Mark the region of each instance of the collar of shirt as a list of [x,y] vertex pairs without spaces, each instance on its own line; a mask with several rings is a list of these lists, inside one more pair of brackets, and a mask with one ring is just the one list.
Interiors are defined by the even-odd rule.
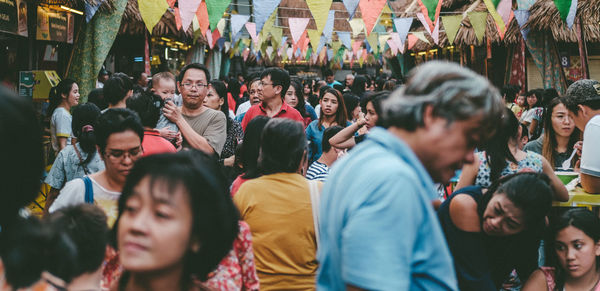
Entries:
[[384,129],[379,127],[375,127],[367,134],[367,139],[379,144],[383,147],[391,151],[408,164],[415,172],[419,178],[423,187],[428,190],[429,198],[434,199],[437,197],[435,191],[434,192],[435,187],[431,177],[423,165],[414,152],[403,140]]
[[[289,111],[289,105],[282,100],[282,105],[278,113],[273,116],[274,117],[276,117]],[[266,114],[267,113],[265,108],[263,104],[263,102],[262,102],[258,104],[261,111]]]
[[159,134],[158,130],[152,129],[145,129],[144,131],[144,135],[147,135],[160,136],[160,132]]

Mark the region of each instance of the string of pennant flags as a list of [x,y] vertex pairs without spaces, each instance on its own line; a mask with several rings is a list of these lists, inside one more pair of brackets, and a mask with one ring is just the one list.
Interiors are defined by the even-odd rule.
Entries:
[[[253,52],[258,59],[266,57],[272,60],[275,55],[280,56],[282,60],[301,59],[312,62],[357,60],[361,66],[366,60],[380,58],[382,52],[390,48],[392,55],[403,54],[420,40],[429,43],[426,32],[436,45],[440,46],[440,21],[448,39],[448,43],[453,44],[463,19],[468,17],[480,44],[485,34],[488,12],[494,21],[500,38],[504,39],[509,23],[515,18],[521,29],[522,36],[526,39],[528,31],[523,26],[529,18],[529,9],[536,0],[517,0],[518,10],[512,10],[512,0],[483,0],[488,11],[472,11],[464,13],[441,13],[442,0],[417,0],[419,10],[414,17],[395,17],[390,31],[379,23],[380,17],[387,11],[393,15],[386,0],[342,0],[349,16],[347,20],[352,31],[334,31],[335,11],[331,9],[332,0],[305,0],[317,29],[307,29],[311,17],[287,17],[277,16],[277,10],[281,0],[254,0],[251,5],[254,15],[230,14],[229,18],[223,17],[230,5],[231,0],[137,0],[140,13],[147,28],[150,33],[168,9],[174,13],[177,28],[186,32],[191,25],[195,38],[203,36],[211,49],[218,48],[232,54],[240,54],[246,59]],[[573,24],[578,0],[554,0],[562,18],[570,29]],[[276,19],[287,19],[290,36],[284,35],[280,20],[276,26]],[[423,25],[425,31],[410,31],[415,18]],[[354,18],[359,8],[361,13],[361,18]],[[307,9],[285,7],[285,9]],[[228,23],[229,32],[225,32]],[[337,40],[332,37],[335,32]]]

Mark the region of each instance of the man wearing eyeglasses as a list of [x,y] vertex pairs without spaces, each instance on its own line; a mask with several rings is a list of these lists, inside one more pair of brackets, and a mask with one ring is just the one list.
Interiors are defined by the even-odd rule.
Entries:
[[287,71],[276,67],[268,68],[261,73],[259,85],[262,90],[262,94],[263,98],[262,102],[251,107],[246,113],[242,122],[242,127],[245,131],[247,124],[255,117],[260,115],[275,118],[287,118],[301,122],[303,122],[303,119],[300,113],[295,109],[284,102],[283,97],[285,93],[288,89],[290,84],[290,77]]
[[185,65],[179,75],[178,89],[181,94],[183,103],[182,107],[178,107],[171,101],[167,102],[163,110],[165,116],[171,121],[176,124],[183,136],[183,147],[199,149],[209,154],[215,154],[220,155],[226,140],[226,116],[220,111],[214,110],[203,106],[203,102],[207,94],[210,77],[210,73],[206,67],[197,63]]

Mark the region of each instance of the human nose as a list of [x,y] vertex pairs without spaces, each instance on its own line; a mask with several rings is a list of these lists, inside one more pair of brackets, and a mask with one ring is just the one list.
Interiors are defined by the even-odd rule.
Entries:
[[576,251],[573,247],[568,247],[567,250],[567,260],[570,260],[571,261],[575,259],[575,255]]
[[144,233],[147,232],[148,227],[148,223],[150,220],[149,214],[148,216],[149,211],[146,211],[142,209],[140,211],[129,217],[130,221],[130,227],[132,232],[140,233]]

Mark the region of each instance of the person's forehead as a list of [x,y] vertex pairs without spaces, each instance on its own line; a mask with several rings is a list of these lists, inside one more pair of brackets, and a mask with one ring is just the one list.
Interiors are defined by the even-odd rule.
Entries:
[[157,79],[157,81],[155,83],[155,88],[168,89],[173,88],[174,90],[175,86],[175,82],[171,80],[167,79]]
[[204,81],[206,80],[206,76],[204,71],[200,69],[193,68],[189,68],[185,73],[183,79],[186,80],[199,80]]
[[110,134],[108,138],[106,147],[109,149],[122,150],[126,150],[133,149],[141,145],[141,140],[139,136],[132,130],[127,130],[122,132],[117,132]]

